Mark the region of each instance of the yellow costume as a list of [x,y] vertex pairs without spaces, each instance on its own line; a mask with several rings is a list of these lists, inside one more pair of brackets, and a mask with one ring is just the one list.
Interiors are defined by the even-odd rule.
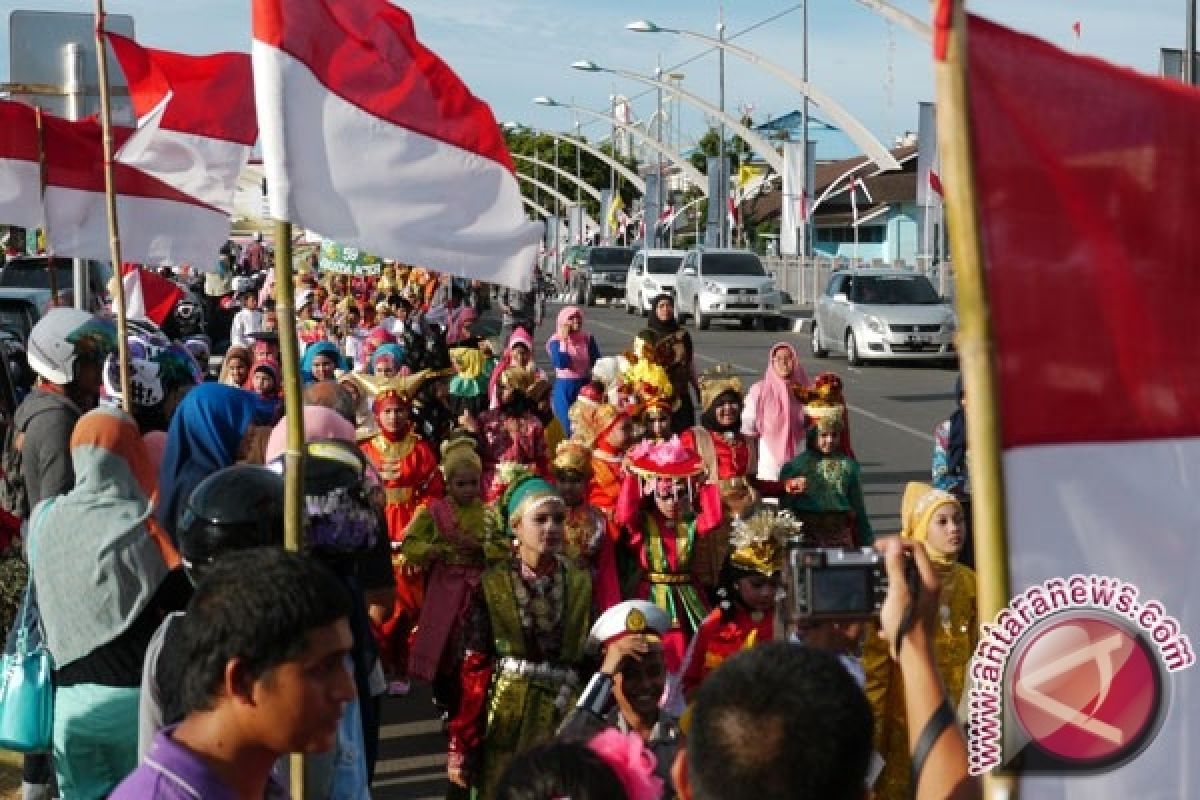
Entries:
[[[899,666],[890,657],[887,644],[872,624],[867,633],[863,656],[867,695],[871,705],[875,722],[874,745],[886,763],[874,788],[877,800],[908,800],[912,795],[910,754],[903,686]],[[956,706],[965,686],[968,662],[978,640],[975,573],[957,562],[957,553],[942,553],[927,544],[926,548],[941,581],[939,619],[935,627],[934,652],[937,668],[952,706]],[[936,510],[943,505],[959,503],[951,494],[916,482],[908,484],[902,503],[903,537],[926,543],[929,524]]]

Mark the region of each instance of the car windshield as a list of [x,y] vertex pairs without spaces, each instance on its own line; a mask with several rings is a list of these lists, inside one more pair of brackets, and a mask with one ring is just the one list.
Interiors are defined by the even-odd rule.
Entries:
[[931,284],[923,275],[871,276],[854,276],[849,299],[855,303],[874,305],[928,305],[939,304],[941,300]]
[[[0,273],[0,286],[39,288],[50,288],[49,275],[46,258],[8,262]],[[56,278],[60,289],[70,289],[73,281],[73,264],[70,259],[54,259]]]
[[703,256],[702,269],[704,275],[709,276],[717,275],[734,276],[765,276],[766,274],[757,256],[751,253],[708,253]]
[[588,256],[588,260],[591,265],[602,268],[607,267],[628,267],[633,258],[635,250],[628,248],[593,248]]
[[658,256],[648,258],[648,272],[652,274],[672,274],[676,273],[682,260],[682,256]]

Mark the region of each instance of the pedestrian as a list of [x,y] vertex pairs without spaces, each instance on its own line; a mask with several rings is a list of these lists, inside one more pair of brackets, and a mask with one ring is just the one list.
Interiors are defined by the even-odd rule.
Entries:
[[254,360],[251,350],[245,347],[231,346],[223,356],[222,367],[218,379],[219,383],[244,389],[249,380],[250,374],[250,368]]
[[581,390],[588,382],[592,368],[600,356],[599,348],[593,336],[583,330],[583,311],[575,306],[566,306],[558,314],[555,334],[548,341],[546,346],[555,375],[551,401],[555,416],[560,422],[569,438],[572,432],[569,412]]
[[283,400],[279,367],[274,361],[264,360],[255,363],[251,371],[250,388],[256,398],[256,408],[254,418],[254,424],[262,426],[273,427],[283,413]]
[[343,357],[336,344],[330,341],[318,341],[308,346],[301,360],[300,367],[302,379],[305,384],[327,381],[334,381],[336,371],[346,369],[346,365]]
[[[131,330],[128,336],[128,347],[132,396],[131,412],[143,434],[153,431],[166,431],[173,415],[186,393],[204,380],[204,374],[199,364],[186,347],[170,340],[162,333],[148,326],[140,330]],[[119,356],[113,352],[105,360],[103,378],[107,397],[112,403],[120,404],[123,398]]]
[[648,320],[648,328],[656,334],[655,351],[658,363],[667,371],[676,401],[671,426],[673,433],[679,434],[695,425],[695,407],[693,401],[693,391],[699,391],[694,360],[694,348],[689,332],[681,326],[676,316],[674,297],[664,292],[651,300],[652,312]]
[[258,307],[258,291],[252,289],[241,293],[240,297],[242,308],[234,316],[230,332],[230,346],[250,347],[251,341],[250,334],[262,330],[263,314]]
[[137,765],[137,723],[142,664],[149,641],[164,614],[184,606],[190,591],[181,573],[169,573],[164,538],[150,512],[156,480],[134,419],[118,409],[100,408],[83,415],[71,436],[71,456],[77,480],[72,491],[38,504],[31,517],[27,550],[47,644],[55,664],[54,765],[59,789],[65,798],[104,799]]
[[179,630],[180,695],[184,716],[180,723],[159,732],[145,761],[112,793],[113,800],[141,800],[148,798],[288,797],[287,791],[271,777],[274,763],[288,752],[323,753],[333,748],[345,705],[355,698],[354,680],[348,665],[354,642],[349,623],[352,602],[342,583],[325,567],[307,557],[271,548],[263,548],[225,555],[197,589]]
[[468,612],[464,626],[467,637],[461,677],[460,711],[449,722],[448,777],[458,789],[475,788],[482,797],[495,797],[498,778],[515,755],[553,734],[576,699],[581,683],[579,671],[584,655],[591,605],[590,578],[560,556],[565,511],[563,501],[551,485],[539,478],[527,476],[516,479],[500,501],[508,534],[515,540],[515,556],[484,571],[479,598]]
[[757,477],[762,480],[778,481],[780,469],[804,449],[806,444],[804,405],[808,379],[794,348],[786,343],[777,343],[769,350],[769,362],[762,379],[754,384],[748,392],[742,418],[742,432],[755,439],[757,444]]

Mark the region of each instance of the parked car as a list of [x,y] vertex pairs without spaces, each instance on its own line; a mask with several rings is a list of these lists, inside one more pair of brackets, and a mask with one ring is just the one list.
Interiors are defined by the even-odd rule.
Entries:
[[689,251],[682,262],[675,281],[676,309],[679,318],[691,317],[697,329],[706,330],[714,318],[736,319],[744,329],[751,329],[760,318],[765,329],[776,329],[781,325],[782,296],[756,254],[747,250],[698,248]]
[[626,279],[630,265],[636,252],[635,248],[611,246],[588,247],[581,266],[573,268],[572,276],[577,302],[587,306],[595,305],[597,298],[607,298],[610,303],[617,298],[624,299]]
[[[0,288],[0,331],[10,332],[17,337],[22,347],[26,344],[32,328],[51,306],[51,293],[49,289],[26,288]],[[60,294],[60,301],[67,301],[69,290]]]
[[660,249],[639,250],[632,260],[626,282],[625,303],[627,313],[640,312],[648,316],[651,312],[650,301],[661,293],[674,294],[675,278],[686,252],[682,250]]
[[[25,256],[11,259],[5,262],[0,273],[0,288],[27,288],[50,289],[49,258],[45,256]],[[106,307],[109,299],[108,284],[113,274],[109,263],[96,261],[86,261],[88,273],[88,290],[91,310],[100,310]],[[73,261],[66,258],[53,258],[55,277],[59,291],[70,291],[73,286]]]
[[870,268],[835,272],[815,305],[811,341],[813,356],[824,359],[831,351],[844,353],[849,364],[856,366],[872,360],[897,359],[915,359],[954,362],[957,356],[954,344],[957,321],[953,310],[924,275],[901,269]]

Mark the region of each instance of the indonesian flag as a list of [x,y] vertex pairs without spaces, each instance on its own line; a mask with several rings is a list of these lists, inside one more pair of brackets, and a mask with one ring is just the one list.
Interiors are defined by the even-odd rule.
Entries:
[[42,227],[44,223],[41,184],[39,148],[34,109],[22,103],[0,100],[0,223],[9,224],[31,229]]
[[727,211],[728,221],[731,228],[736,228],[740,224],[738,207],[732,196],[727,196]]
[[255,0],[253,4],[253,55],[256,98],[272,215],[323,233],[328,238],[384,256],[458,275],[526,289],[541,227],[525,218],[513,164],[497,122],[486,104],[477,99],[442,60],[418,41],[409,14],[383,0]]
[[116,158],[232,216],[238,177],[247,161],[258,134],[254,103],[251,61],[248,54],[230,53],[196,56],[146,48],[131,39],[110,32],[106,34],[129,84],[131,101],[138,118],[139,131],[121,149]]
[[[1194,167],[1200,154],[1200,94],[1190,87],[1076,55],[981,19],[968,16],[966,47],[971,143],[998,395],[1012,594],[1054,577],[1105,575],[1128,581],[1140,589],[1139,604],[1155,598],[1195,645],[1200,626],[1200,361],[1197,356],[1196,300],[1200,297],[1200,245],[1191,226],[1200,211]],[[1023,798],[1200,797],[1200,778],[1194,767],[1200,732],[1200,668],[1169,673],[1163,726],[1144,751],[1113,771],[1093,776],[1024,778]]]
[[931,168],[928,173],[928,182],[930,189],[940,197],[944,197],[944,192],[941,179],[936,170]]
[[183,290],[176,284],[150,271],[136,265],[127,263],[122,265],[127,317],[131,319],[147,319],[161,326],[172,312],[176,304],[184,295]]

